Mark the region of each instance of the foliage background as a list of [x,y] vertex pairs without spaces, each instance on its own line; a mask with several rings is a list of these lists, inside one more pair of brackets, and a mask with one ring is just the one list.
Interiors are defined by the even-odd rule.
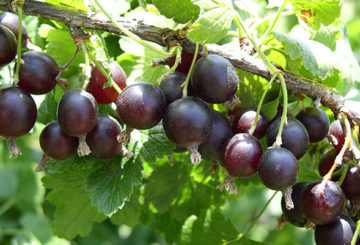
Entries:
[[[212,182],[212,176],[205,177],[211,165],[206,163],[196,167],[191,166],[186,155],[174,154],[174,160],[179,163],[171,171],[166,158],[160,157],[156,162],[152,161],[144,166],[144,175],[154,182],[145,188],[134,187],[135,198],[141,193],[148,193],[146,188],[153,190],[139,202],[150,203],[145,207],[151,210],[141,211],[137,203],[131,199],[120,214],[115,214],[111,220],[91,210],[85,210],[91,215],[91,221],[76,216],[64,217],[59,222],[69,222],[69,231],[60,231],[56,227],[64,224],[52,223],[58,236],[72,238],[72,241],[56,237],[51,227],[51,223],[55,216],[63,214],[55,212],[56,194],[62,195],[68,199],[63,202],[69,205],[78,205],[74,199],[79,198],[80,189],[84,183],[72,182],[67,179],[62,182],[60,174],[57,182],[52,178],[43,178],[45,174],[33,172],[41,157],[41,152],[38,141],[38,137],[45,123],[54,119],[54,105],[50,97],[58,101],[61,95],[61,91],[58,87],[55,92],[46,96],[36,96],[36,101],[42,112],[39,115],[38,122],[30,134],[16,141],[24,154],[16,159],[9,159],[7,146],[4,140],[0,140],[0,244],[45,244],[49,245],[76,244],[92,245],[123,244],[168,244],[171,239],[172,229],[176,229],[176,222],[170,214],[168,210],[180,216],[182,210],[202,208],[215,204],[224,216],[229,219],[239,233],[244,232],[262,207],[274,192],[265,188],[256,178],[238,181],[238,196],[232,196],[215,191],[208,192],[207,188],[215,188],[218,183]],[[307,245],[314,244],[313,231],[302,229],[286,224],[283,230],[273,230],[281,214],[280,201],[281,196],[279,193],[272,202],[251,233],[250,239],[268,244],[281,244]],[[126,38],[121,39],[119,48],[117,37],[104,34],[109,52],[122,65],[131,82],[142,80],[153,81],[168,68],[157,67],[155,72],[146,72],[151,69],[149,62],[157,55],[138,47]],[[54,57],[59,64],[64,64],[73,52],[70,38],[62,28],[61,24],[33,17],[25,17],[28,31],[33,42]],[[355,56],[360,62],[360,6],[356,0],[348,0],[343,2],[341,18],[345,26],[344,38],[348,38]],[[243,18],[253,11],[263,11],[268,15],[275,14],[280,1],[271,1],[267,9],[261,3],[243,0],[234,2],[239,7]],[[116,8],[109,6],[103,1],[105,8],[121,14],[138,7],[138,2],[129,0],[117,0]],[[64,75],[74,87],[78,86],[79,65],[84,58],[79,54],[73,64]],[[287,34],[299,22],[295,16],[282,17],[274,30]],[[156,15],[154,12],[143,13],[144,23],[150,22],[159,26],[175,26],[172,21]],[[325,148],[322,144],[312,147],[312,152],[318,152],[304,159],[315,163]],[[355,83],[347,98],[359,101],[360,83]],[[10,80],[9,69],[5,68],[1,72],[1,86],[6,86]],[[190,177],[196,181],[190,182],[195,186],[184,188],[190,193],[182,192],[182,181]],[[79,175],[86,174],[87,166],[75,166],[72,172]],[[55,188],[59,192],[45,197],[48,192],[43,185],[51,189]],[[76,236],[76,231],[70,229],[82,226],[81,236]],[[99,59],[107,59],[100,49],[97,54]],[[205,236],[216,236],[216,227]],[[214,214],[212,218],[218,223],[222,220]],[[60,188],[68,185],[73,192]],[[91,226],[92,221],[104,221]],[[127,16],[137,15],[133,10]],[[229,42],[227,37],[219,43]],[[56,162],[53,169],[56,178]],[[153,217],[151,213],[162,214]],[[48,0],[57,4],[58,0]],[[90,189],[97,187],[90,184]],[[225,202],[221,195],[227,197]],[[66,1],[72,4],[77,1]],[[168,237],[164,236],[160,233],[166,233]],[[136,139],[142,139],[139,134]],[[93,176],[95,182],[98,176]],[[112,212],[110,207],[106,212]],[[78,210],[75,206],[74,213]],[[187,206],[181,206],[184,202]],[[103,111],[109,110],[104,107]]]

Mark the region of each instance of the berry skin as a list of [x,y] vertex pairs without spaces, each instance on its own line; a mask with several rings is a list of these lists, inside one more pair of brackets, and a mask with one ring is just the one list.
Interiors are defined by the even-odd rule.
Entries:
[[182,73],[178,72],[176,72],[169,75],[164,79],[160,83],[159,87],[163,92],[166,98],[166,102],[168,106],[170,104],[174,101],[183,97],[183,92],[181,86],[184,82],[186,79],[186,75]]
[[[182,51],[181,57],[181,61],[178,65],[176,69],[176,72],[180,72],[186,74],[188,74],[189,71],[191,66],[194,55],[186,52],[184,51]],[[176,56],[175,56],[168,58],[168,64],[171,68],[174,65]],[[198,61],[199,57],[199,55],[197,58]]]
[[[324,153],[321,157],[318,166],[319,173],[321,176],[325,176],[329,171],[333,165],[334,164],[337,153],[336,149],[332,148]],[[335,181],[339,180],[340,176],[336,176],[332,175],[332,179]],[[335,172],[339,170],[341,167],[342,166],[337,166],[335,170]]]
[[348,216],[342,215],[337,219],[329,224],[323,225],[317,225],[315,231],[315,241],[317,245],[350,245],[356,229],[354,222]]
[[299,168],[298,163],[294,155],[288,150],[284,148],[277,147],[275,148],[269,148],[261,157],[259,163],[258,170],[259,176],[264,185],[271,189],[278,190],[283,190],[294,185],[298,177],[299,172]]
[[199,147],[199,151],[205,159],[213,161],[217,161],[221,164],[223,164],[225,150],[228,143],[233,135],[230,123],[225,116],[221,113],[217,111],[213,111],[212,124],[212,128],[210,134],[206,140],[206,141],[202,143]]
[[221,56],[217,55],[209,55],[202,58],[195,64],[194,69],[191,76],[191,86],[195,91],[198,96],[207,102],[212,103],[223,103],[231,100],[237,91],[239,80],[235,69],[229,61]]
[[344,131],[341,124],[339,120],[335,120],[335,121],[331,123],[329,131],[329,137],[330,137],[334,147],[338,152],[342,150],[341,149],[345,141]]
[[[246,108],[237,113],[233,121],[232,128],[232,129],[235,134],[240,133],[249,133],[249,131],[251,127],[254,123],[256,115],[256,110],[251,108]],[[268,126],[268,122],[265,117],[264,113],[260,113],[258,122],[254,131],[253,134],[256,138],[260,139],[264,137]]]
[[[0,17],[0,25],[2,25],[6,27],[11,31],[12,31],[16,38],[17,41],[18,35],[19,19],[17,15],[10,12],[4,12]],[[28,36],[27,29],[24,22],[22,22],[22,45],[25,46]]]
[[44,153],[48,156],[55,159],[61,160],[69,158],[76,152],[79,143],[78,138],[70,136],[64,133],[61,128],[58,122],[52,122],[47,124],[45,128],[41,132],[39,140],[40,141],[40,145]]
[[17,44],[16,39],[13,33],[7,28],[1,25],[0,26],[0,66],[3,66],[8,64],[15,58],[17,51]]
[[91,151],[91,156],[92,156],[98,159],[105,159],[110,158],[121,152],[121,147],[122,145],[118,142],[117,137],[122,131],[121,124],[112,117],[108,115],[99,115],[98,117],[96,126],[93,129],[86,137],[86,141]]
[[[91,93],[99,104],[109,104],[116,101],[119,95],[117,91],[113,87],[109,87],[103,88],[104,84],[108,82],[108,81],[97,67],[92,66],[92,70],[89,84],[86,90]],[[122,68],[115,62],[111,62],[109,65],[110,71],[110,75],[117,85],[123,90],[126,86],[126,75]]]
[[33,51],[29,51],[21,55],[21,59],[25,62],[21,64],[19,74],[19,81],[18,86],[32,94],[45,94],[51,91],[55,87],[57,83],[56,78],[59,72],[59,68],[55,60],[50,56],[46,54]]
[[124,89],[120,95],[116,103],[117,105],[117,111],[119,115],[121,120],[130,128],[139,129],[148,129],[153,127],[158,124],[163,117],[165,112],[166,106],[166,100],[164,95],[160,88],[155,87],[151,84],[147,83],[137,83],[129,86]]
[[329,119],[325,112],[322,109],[318,108],[308,107],[301,111],[296,117],[299,121],[303,123],[303,124],[307,130],[309,137],[310,142],[317,142],[323,139],[328,133],[330,125]]
[[248,177],[253,175],[257,172],[258,168],[259,161],[261,157],[263,152],[260,144],[257,138],[248,134],[242,133],[241,134],[237,134],[232,137],[226,148],[224,156],[224,166],[227,171],[231,176],[236,177]]
[[0,90],[0,135],[6,137],[11,138],[15,138],[24,135],[31,130],[35,123],[37,116],[37,110],[36,105],[32,97],[25,91],[19,88],[11,87]]
[[350,199],[356,198],[360,196],[360,187],[359,189],[360,183],[360,175],[358,167],[349,167],[345,178],[341,186],[347,198]]
[[299,182],[301,183],[296,183],[292,188],[292,192],[291,197],[293,201],[294,205],[294,209],[287,209],[286,206],[285,199],[286,198],[282,197],[281,202],[281,206],[283,214],[288,222],[296,226],[300,227],[304,227],[307,221],[306,217],[303,213],[301,209],[301,196],[306,187],[309,185],[309,182]]
[[322,225],[330,223],[334,221],[341,215],[345,201],[344,194],[342,190],[339,185],[332,181],[328,181],[325,186],[319,181],[311,184],[305,189],[302,195],[301,200],[301,207],[303,212],[308,219],[317,225]]
[[[294,118],[288,116],[286,125],[284,125],[282,133],[282,143],[281,147],[285,148],[291,151],[297,159],[300,159],[306,152],[309,146],[309,137],[306,129],[301,122]],[[281,121],[281,117],[272,123],[268,128],[266,133],[266,137],[267,145],[270,146],[275,142],[280,125]]]
[[82,89],[77,88],[68,91],[64,94],[59,103],[57,112],[58,114],[58,121],[63,131],[67,134],[73,136],[83,136],[87,134],[93,129],[96,124],[98,115],[98,107],[94,97],[89,93]]

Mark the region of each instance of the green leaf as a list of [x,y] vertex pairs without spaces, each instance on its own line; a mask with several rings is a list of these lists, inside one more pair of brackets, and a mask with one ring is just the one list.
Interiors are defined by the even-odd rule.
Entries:
[[18,184],[18,179],[16,167],[12,166],[3,166],[0,170],[0,198],[8,198],[15,197],[16,191]]
[[123,207],[126,201],[130,199],[130,197],[133,192],[133,188],[141,184],[143,168],[141,158],[136,155],[125,163],[124,167],[121,166],[121,157],[116,157],[107,161],[103,161],[103,167],[90,175],[87,180],[86,184],[87,188],[91,193],[91,198],[92,204],[97,206],[100,213],[110,216]]
[[161,0],[153,0],[153,4],[157,7],[161,14],[162,14],[168,18],[172,18],[175,22],[181,23],[185,23],[189,21],[197,19],[198,15],[199,15],[200,9],[199,7],[191,3],[191,0],[179,0],[175,1]]
[[222,39],[226,34],[230,30],[232,21],[234,17],[234,13],[231,7],[225,4],[221,4],[216,1],[198,0],[192,0],[193,4],[200,6],[201,11],[199,17],[192,26],[188,34],[189,38],[195,41],[206,43],[216,43]]
[[329,48],[333,51],[335,51],[336,47],[336,41],[340,39],[342,35],[342,31],[338,28],[331,26],[325,27],[327,26],[321,26],[321,28],[316,32],[314,37],[312,39],[323,44]]
[[148,130],[134,130],[131,134],[131,141],[128,147],[131,149],[135,147],[135,153],[139,153],[146,162],[152,163],[156,162],[156,159],[164,157],[166,155],[171,155],[175,148],[175,144],[168,139],[164,131],[161,122],[158,125]]
[[87,9],[86,5],[85,5],[83,0],[46,0],[45,2],[57,5],[69,7],[67,8],[73,8],[77,10],[87,11]]
[[241,244],[240,239],[239,232],[235,228],[230,221],[223,216],[219,210],[214,210],[208,209],[205,213],[199,216],[194,215],[189,217],[184,224],[182,228],[181,240],[179,244],[183,245],[202,244],[212,245],[225,244]]
[[44,244],[51,239],[52,235],[52,231],[50,227],[50,222],[47,217],[43,216],[36,215],[34,214],[28,213],[21,217],[20,222],[23,228],[27,230],[32,232],[37,238],[40,241]]
[[266,119],[269,121],[273,119],[276,115],[278,111],[279,102],[280,98],[280,94],[279,92],[279,96],[275,99],[262,105],[261,111],[265,114]]
[[[50,190],[46,198],[49,201],[56,206],[52,227],[55,235],[69,240],[73,239],[78,235],[85,236],[91,231],[93,222],[102,222],[106,217],[98,212],[96,206],[91,205],[90,193],[86,191],[85,184],[87,178],[93,170],[88,168],[82,168],[70,166],[65,171],[46,176],[42,179],[44,186]],[[73,163],[78,158],[72,158]],[[82,164],[87,164],[86,162],[82,162]]]
[[37,117],[37,121],[44,124],[45,125],[53,121],[56,121],[57,119],[57,104],[54,100],[54,91],[50,91],[52,92],[47,93],[44,100],[41,103],[38,112]]
[[308,24],[308,25],[315,30],[318,30],[322,24],[326,26],[332,24],[340,15],[340,0],[310,0],[312,1],[306,0],[290,0],[293,6],[294,11],[298,17],[299,17]]

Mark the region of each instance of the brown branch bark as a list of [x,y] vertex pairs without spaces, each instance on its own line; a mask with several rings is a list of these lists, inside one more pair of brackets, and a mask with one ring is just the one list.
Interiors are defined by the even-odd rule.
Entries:
[[[62,8],[45,3],[31,0],[26,0],[23,8],[25,15],[35,16],[58,21],[70,26],[85,28],[113,33],[121,35],[124,34],[102,14],[96,13],[87,13],[74,11],[70,9]],[[303,93],[314,99],[319,99],[322,104],[330,109],[336,114],[343,112],[347,114],[349,118],[353,120],[360,125],[360,114],[358,109],[353,107],[344,97],[325,86],[311,79],[297,75],[287,71],[283,71],[284,76],[288,90],[295,94]],[[137,35],[144,40],[154,42],[167,48],[178,41],[186,52],[194,53],[195,43],[187,38],[179,39],[177,31],[146,25],[139,21],[118,17],[118,23]],[[267,79],[271,79],[269,71],[261,59],[251,56],[246,52],[239,49],[237,50],[216,45],[208,45],[208,52],[220,55],[228,58],[235,67],[263,77]],[[4,11],[12,11],[11,5],[9,5],[9,0],[0,0],[0,9]]]

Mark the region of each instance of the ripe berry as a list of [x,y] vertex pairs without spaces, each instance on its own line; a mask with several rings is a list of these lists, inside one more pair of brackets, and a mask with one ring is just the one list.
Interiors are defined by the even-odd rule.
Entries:
[[121,120],[130,128],[139,129],[148,129],[153,127],[159,123],[163,116],[165,112],[166,106],[166,100],[164,95],[160,88],[155,87],[151,84],[147,83],[137,83],[129,86],[124,89],[120,95],[116,103],[117,105],[117,111],[119,115]]
[[[89,84],[86,90],[91,93],[99,104],[109,104],[116,101],[119,95],[117,91],[113,87],[109,87],[103,88],[104,84],[108,82],[107,78],[103,76],[100,70],[96,67],[92,66],[92,70]],[[111,62],[109,65],[110,71],[110,76],[121,89],[124,89],[126,86],[126,75],[122,68],[115,62]]]
[[52,158],[60,160],[66,159],[72,156],[76,151],[79,143],[78,138],[65,134],[62,130],[58,122],[52,122],[48,124],[42,131],[39,139],[41,148],[46,155]]
[[248,134],[242,133],[241,134],[237,134],[232,137],[226,148],[224,156],[224,166],[227,171],[231,176],[236,177],[248,177],[254,175],[257,171],[260,158],[263,152],[260,144],[257,138]]
[[301,111],[296,117],[299,121],[301,121],[307,130],[309,137],[310,142],[317,142],[323,139],[328,133],[330,125],[329,119],[325,112],[322,109],[318,108],[308,107]]
[[[181,61],[178,65],[176,69],[176,72],[180,72],[186,74],[188,74],[189,71],[191,66],[194,55],[186,52],[184,51],[182,51],[181,57]],[[175,56],[168,58],[168,64],[171,68],[174,65],[176,56]],[[198,61],[199,57],[199,55],[197,58]]]
[[[249,133],[250,128],[251,128],[254,123],[256,115],[256,110],[255,110],[251,108],[244,108],[236,115],[233,121],[232,128],[232,129],[235,134],[240,133]],[[268,126],[268,122],[265,117],[266,116],[262,113],[259,114],[259,119],[256,126],[255,130],[253,134],[256,138],[260,139],[264,137]]]
[[[288,116],[286,125],[284,125],[282,133],[282,143],[281,147],[285,148],[291,151],[297,159],[300,159],[306,152],[308,148],[309,144],[309,137],[306,129],[301,122],[294,118]],[[266,137],[267,145],[270,146],[275,142],[280,125],[281,121],[281,117],[272,123],[268,128],[266,133]]]
[[[4,12],[0,17],[0,25],[2,25],[6,27],[11,31],[12,31],[16,38],[17,40],[18,36],[19,19],[17,15],[10,12]],[[24,22],[22,20],[22,45],[25,46],[28,38],[27,29]]]
[[59,69],[57,64],[55,60],[50,56],[46,54],[33,51],[29,51],[21,55],[23,62],[20,67],[19,76],[19,81],[18,86],[30,93],[35,94],[44,94],[50,92],[55,87],[57,82],[55,77],[59,74]]
[[296,183],[292,188],[292,190],[291,197],[295,208],[289,209],[286,206],[285,199],[286,198],[282,197],[281,202],[281,206],[283,214],[288,222],[296,226],[300,227],[304,227],[307,221],[306,217],[302,211],[301,208],[301,196],[306,187],[309,185],[309,182],[299,182],[301,183]]
[[301,200],[301,206],[302,210],[307,218],[317,225],[321,225],[330,223],[334,221],[339,217],[342,212],[345,200],[342,190],[339,185],[332,181],[328,181],[324,186],[322,182],[318,181],[309,185],[304,191]]
[[239,81],[237,74],[235,69],[229,61],[221,56],[217,55],[209,55],[202,58],[195,64],[194,69],[191,76],[191,85],[196,92],[198,96],[207,102],[212,103],[223,103],[232,100],[237,90]]
[[233,135],[230,124],[226,117],[221,113],[217,111],[213,111],[212,124],[210,135],[208,137],[205,142],[202,143],[199,147],[199,151],[205,159],[213,161],[217,161],[221,164],[223,164],[225,150],[228,143]]
[[34,126],[37,116],[37,110],[36,105],[32,97],[25,91],[19,88],[11,87],[0,90],[0,135],[7,138],[10,150],[10,156],[15,157],[19,154],[21,154],[19,150],[16,146],[13,141],[14,139],[27,133]]
[[[333,165],[334,164],[337,153],[336,149],[334,149],[332,148],[327,151],[321,156],[318,167],[319,173],[321,176],[325,176],[329,171]],[[339,180],[340,176],[334,176],[333,174],[332,179],[335,181]],[[336,171],[338,171],[341,167],[342,166],[337,166],[335,170]]]
[[169,75],[164,79],[160,82],[159,88],[161,89],[165,96],[167,105],[178,99],[182,98],[183,94],[183,92],[181,86],[184,82],[186,79],[186,75],[182,73],[176,72]]
[[344,131],[341,124],[339,120],[335,120],[335,121],[331,123],[329,131],[329,136],[333,144],[334,148],[338,151],[340,151],[345,141]]
[[110,158],[114,156],[122,151],[122,145],[118,142],[117,137],[122,131],[121,124],[112,117],[108,115],[99,115],[98,117],[96,126],[93,129],[86,137],[86,141],[91,151],[92,156],[98,159],[105,159]]
[[341,186],[341,187],[345,194],[348,199],[352,199],[360,196],[360,187],[359,189],[360,183],[360,175],[358,167],[349,167],[345,178]]
[[86,134],[87,134],[93,129],[96,124],[98,115],[98,107],[94,97],[89,93],[82,89],[76,88],[78,89],[73,89],[66,92],[61,99],[58,105],[57,114],[58,112],[58,121],[63,131],[67,134],[73,136],[79,137],[79,144],[78,153],[80,156],[90,154],[90,151],[85,141]]
[[324,225],[317,225],[315,231],[315,241],[317,245],[350,245],[356,229],[355,225],[351,218],[344,215],[342,215],[334,221],[328,224]]
[[201,161],[201,155],[197,151],[197,147],[206,140],[206,139],[210,134],[212,127],[212,113],[206,104],[199,99],[191,97],[185,97],[175,101],[168,106],[164,115],[163,124],[167,137],[175,143],[185,146],[192,152],[191,157],[192,163],[197,163]]
[[15,57],[17,52],[17,46],[16,39],[13,33],[7,28],[1,25],[0,26],[0,66],[3,66],[10,63]]

